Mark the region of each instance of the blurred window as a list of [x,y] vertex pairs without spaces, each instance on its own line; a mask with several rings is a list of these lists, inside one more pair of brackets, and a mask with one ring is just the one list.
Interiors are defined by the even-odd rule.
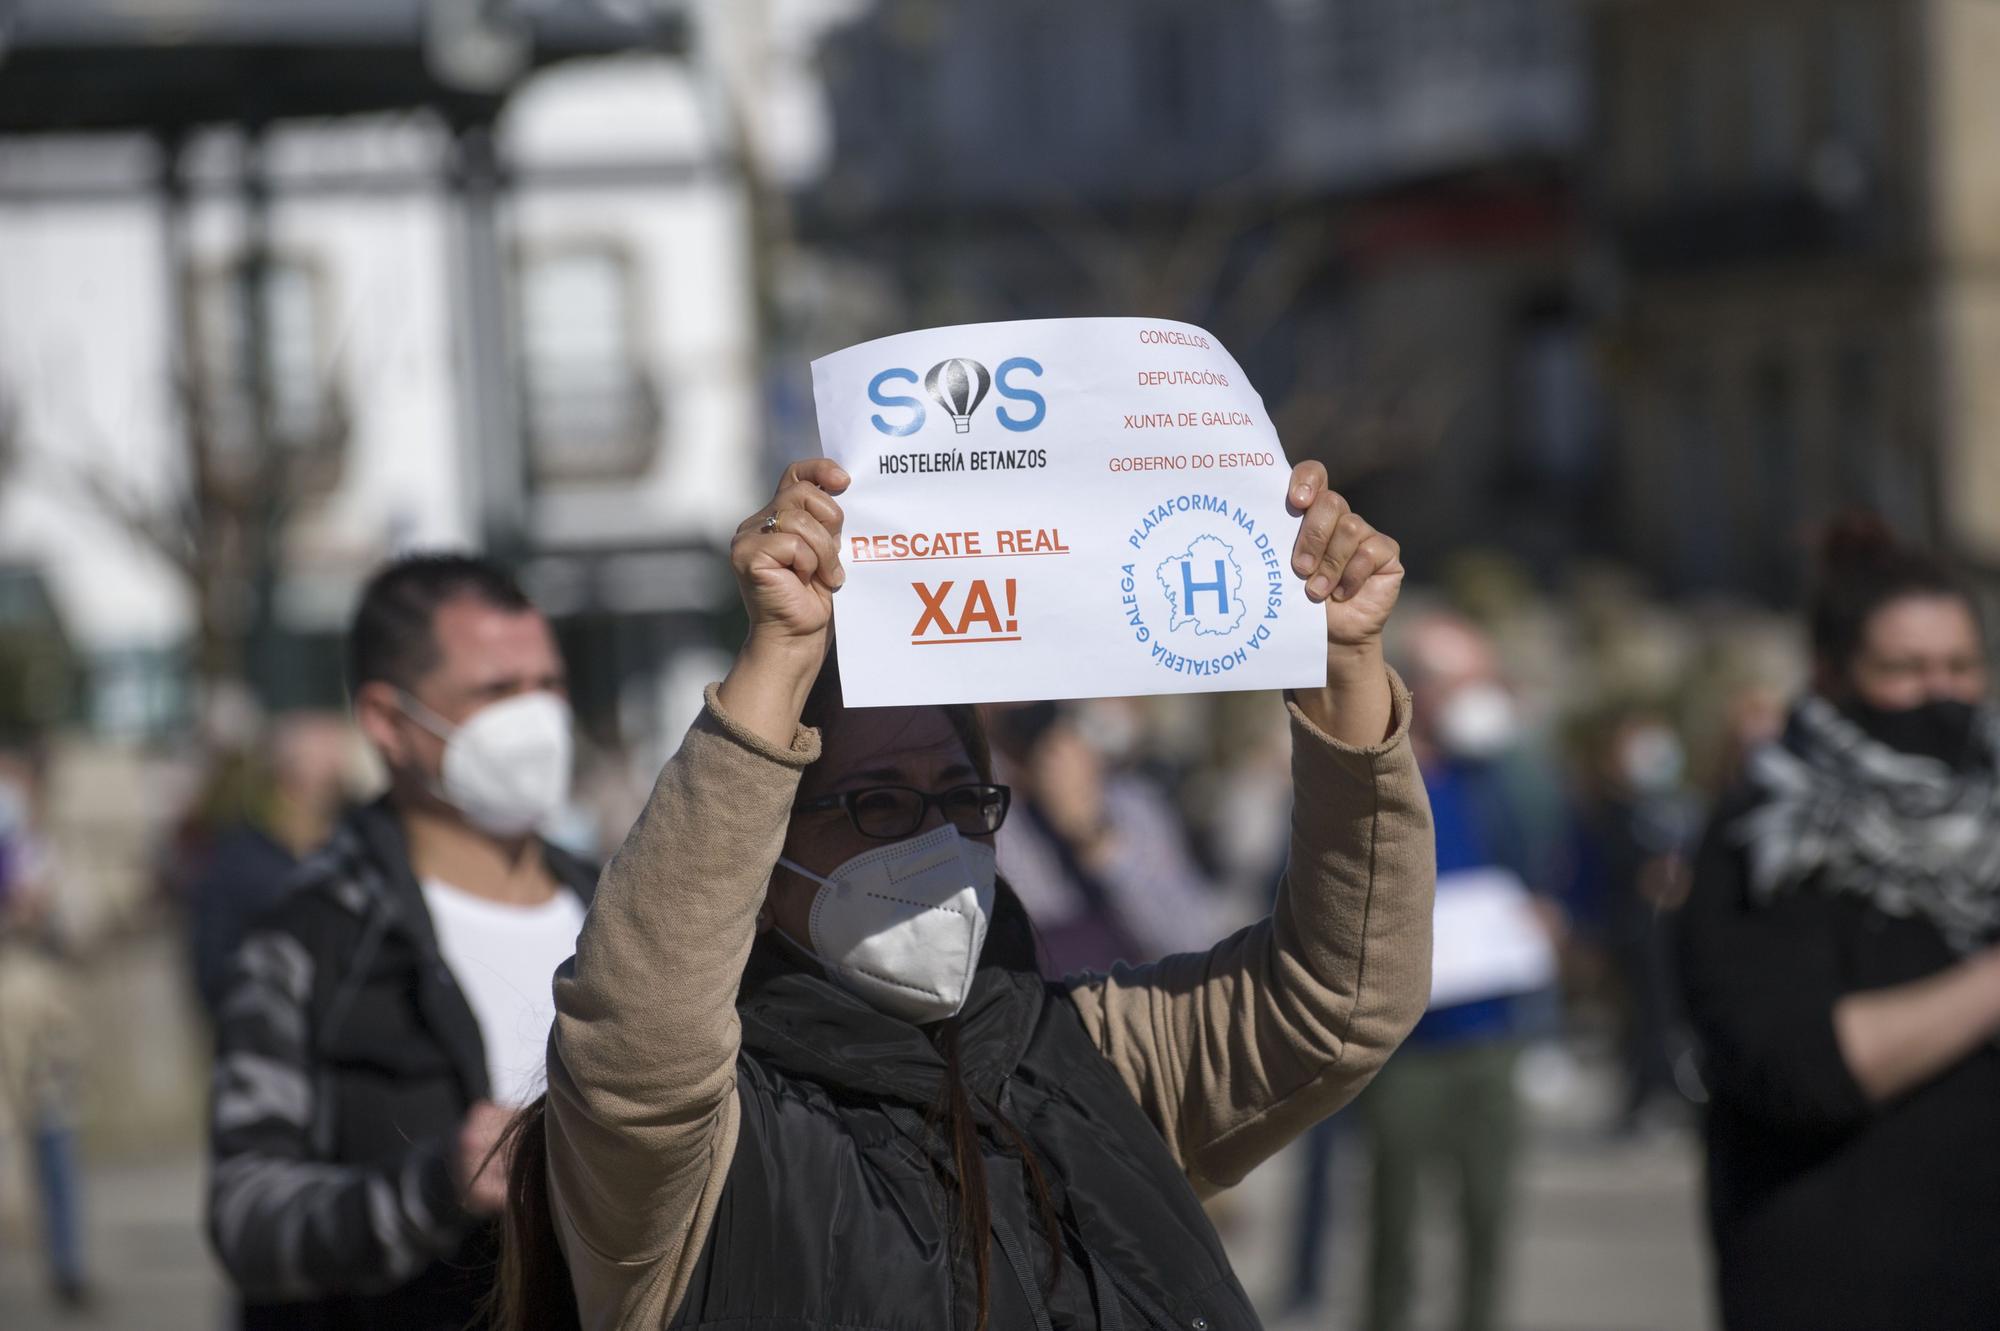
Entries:
[[[222,466],[250,461],[263,446],[304,451],[337,447],[343,422],[334,396],[325,275],[320,265],[299,255],[273,253],[256,260],[248,256],[197,273],[192,299],[197,338],[195,387],[208,418],[215,461]],[[260,425],[258,403],[260,380],[266,415]]]
[[1710,112],[1714,81],[1693,45],[1687,45],[1665,56],[1671,70],[1667,124],[1670,189],[1698,189],[1708,185],[1711,165],[1708,159],[1705,122]]
[[1425,71],[1461,71],[1476,68],[1483,54],[1480,48],[1478,25],[1481,9],[1488,0],[1401,0],[1398,12],[1404,23],[1404,58]]
[[1461,59],[1481,73],[1513,77],[1541,63],[1552,43],[1554,17],[1544,0],[1476,0],[1471,5],[1460,5],[1455,39]]
[[[1004,24],[997,39],[1003,58],[992,73],[997,74],[991,113],[997,121],[1009,124],[1024,147],[1040,152],[1047,145],[1064,146],[1065,136],[1074,137],[1082,127],[1065,112],[1071,99],[1057,77],[1060,33],[1052,33],[1042,14],[1014,15],[1011,21],[995,18]],[[1077,89],[1076,103],[1087,105],[1093,100],[1093,88]],[[1092,116],[1082,119],[1086,126],[1097,119]]]
[[1667,141],[1672,99],[1678,88],[1672,63],[1662,59],[1655,44],[1628,14],[1624,21],[1610,24],[1600,48],[1604,65],[1598,83],[1609,170],[1616,199],[1622,205],[1654,200],[1665,191],[1664,167],[1670,153]]
[[1755,179],[1763,185],[1784,185],[1796,177],[1799,154],[1800,88],[1798,56],[1792,32],[1781,16],[1770,16],[1759,23],[1752,37],[1748,63],[1751,165]]
[[1213,109],[1206,105],[1204,75],[1218,55],[1214,47],[1201,39],[1206,35],[1197,32],[1200,13],[1179,7],[1159,10],[1136,28],[1135,93],[1139,107],[1141,133],[1168,141],[1184,142],[1196,136]]
[[88,682],[87,719],[93,729],[106,736],[135,739],[160,736],[187,722],[192,708],[192,692],[187,661],[175,652],[139,649],[101,652],[93,655],[85,675]]
[[1526,67],[1539,67],[1561,60],[1575,35],[1576,16],[1564,4],[1552,4],[1547,0],[1514,0],[1512,48],[1517,62]]
[[1801,483],[1797,423],[1797,393],[1791,368],[1774,353],[1760,361],[1752,373],[1751,410],[1755,485],[1749,509],[1758,555],[1752,583],[1769,595],[1781,598],[1793,594],[1804,571],[1799,528],[1798,489]]
[[1671,510],[1677,538],[1677,571],[1683,590],[1707,590],[1722,586],[1731,564],[1729,513],[1728,451],[1720,435],[1708,377],[1701,369],[1691,368],[1678,376],[1671,389],[1672,452],[1667,462],[1676,498]]
[[1587,477],[1597,425],[1597,401],[1587,333],[1581,324],[1567,316],[1530,320],[1524,327],[1516,351],[1522,438],[1530,467],[1539,481],[1558,485],[1576,485]]
[[1708,195],[1723,186],[1732,148],[1740,145],[1737,122],[1746,103],[1738,95],[1749,75],[1739,73],[1746,62],[1741,35],[1733,28],[1718,25],[1694,28],[1682,37],[1682,46],[1677,52],[1677,78],[1672,92],[1671,153],[1673,188]]
[[1885,353],[1878,344],[1858,338],[1836,349],[1833,360],[1834,458],[1840,501],[1869,505],[1900,530],[1917,534],[1929,530],[1927,461],[1890,423],[1890,389],[1893,375],[1884,373]]
[[1889,57],[1885,47],[1889,34],[1882,30],[1881,11],[1875,4],[1846,0],[1827,9],[1831,106],[1829,119],[1835,136],[1870,163],[1880,163],[1885,139],[1882,99],[1882,62]]
[[1381,0],[1334,0],[1327,22],[1328,35],[1325,44],[1328,49],[1325,65],[1329,87],[1326,100],[1353,105],[1371,104],[1379,100],[1391,50],[1388,19]]
[[610,243],[581,243],[535,248],[522,254],[519,285],[524,423],[533,470],[538,478],[575,480],[628,477],[643,473],[656,454],[661,413],[639,353],[634,266],[627,252]]
[[1834,427],[1834,466],[1838,500],[1844,504],[1870,501],[1879,444],[1877,425],[1877,398],[1873,358],[1866,346],[1850,343],[1836,350],[1833,363]]

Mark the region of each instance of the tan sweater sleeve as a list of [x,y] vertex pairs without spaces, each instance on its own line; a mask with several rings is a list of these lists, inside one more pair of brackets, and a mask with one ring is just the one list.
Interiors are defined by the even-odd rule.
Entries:
[[1233,1185],[1265,1158],[1355,1096],[1414,1025],[1428,1001],[1436,850],[1428,801],[1408,743],[1410,695],[1392,675],[1397,721],[1389,740],[1366,750],[1342,744],[1321,732],[1292,704],[1294,798],[1289,863],[1272,914],[1207,951],[1073,978],[1067,987],[1088,1031],[1157,1126],[1196,1188],[1205,1195]]
[[734,1005],[770,871],[780,851],[801,770],[818,755],[818,734],[802,727],[789,750],[775,748],[729,720],[710,688],[705,709],[661,774],[644,812],[602,876],[572,961],[557,973],[548,1073],[549,1172],[557,1225],[586,1329],[662,1325],[678,1304],[705,1239],[734,1153],[738,1126],[735,1067],[741,1035]]

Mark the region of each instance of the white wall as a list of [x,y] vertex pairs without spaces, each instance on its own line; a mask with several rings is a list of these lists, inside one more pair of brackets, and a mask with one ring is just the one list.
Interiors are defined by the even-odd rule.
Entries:
[[637,351],[666,408],[653,464],[637,480],[564,485],[541,493],[531,518],[537,543],[562,547],[640,544],[693,537],[723,543],[767,481],[756,474],[759,376],[748,227],[742,188],[709,147],[729,130],[683,63],[652,57],[630,57],[549,71],[515,98],[501,127],[505,156],[525,169],[610,162],[658,174],[662,183],[646,187],[524,189],[510,201],[510,231],[522,248],[612,240],[633,257],[634,302],[642,318]]

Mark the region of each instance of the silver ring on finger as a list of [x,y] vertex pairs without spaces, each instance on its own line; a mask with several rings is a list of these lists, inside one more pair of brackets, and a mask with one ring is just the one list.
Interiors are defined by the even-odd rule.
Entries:
[[779,527],[779,516],[774,513],[765,518],[760,528],[761,532],[767,534],[777,531]]

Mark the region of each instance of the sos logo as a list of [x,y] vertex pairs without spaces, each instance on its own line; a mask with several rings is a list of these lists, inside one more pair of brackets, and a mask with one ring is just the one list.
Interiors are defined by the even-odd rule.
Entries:
[[894,420],[879,413],[871,416],[872,426],[885,435],[900,437],[916,433],[927,421],[927,408],[919,397],[887,391],[894,384],[922,385],[927,394],[951,419],[956,433],[969,433],[973,417],[991,390],[1009,402],[1019,404],[1015,410],[996,402],[993,410],[999,425],[1012,432],[1025,432],[1039,427],[1046,415],[1046,401],[1043,394],[1018,382],[1023,377],[1039,378],[1044,372],[1038,361],[1025,357],[1014,357],[1002,362],[991,374],[979,361],[955,357],[935,364],[921,379],[912,369],[892,367],[877,374],[868,385],[868,399],[878,407],[906,414]]

